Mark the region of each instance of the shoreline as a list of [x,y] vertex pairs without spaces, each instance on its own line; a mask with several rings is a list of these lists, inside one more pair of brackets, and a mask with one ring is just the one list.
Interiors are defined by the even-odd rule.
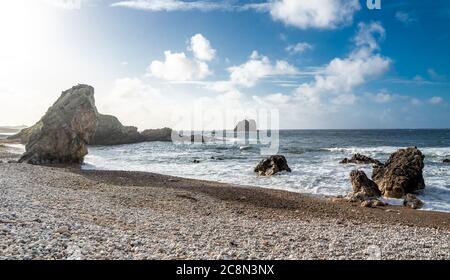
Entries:
[[40,166],[12,163],[0,163],[0,259],[294,259],[450,259],[450,213],[415,210],[398,206],[367,208],[343,200],[285,191],[183,178],[143,172],[82,170],[73,166]]

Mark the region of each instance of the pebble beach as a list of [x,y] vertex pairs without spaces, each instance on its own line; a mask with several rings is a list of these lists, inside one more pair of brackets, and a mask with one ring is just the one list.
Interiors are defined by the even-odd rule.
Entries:
[[[366,208],[331,197],[318,197],[274,190],[179,178],[150,173],[110,171],[82,171],[75,167],[51,167],[12,163],[5,163],[4,159],[0,159],[0,216],[0,259],[297,259],[450,259],[450,213],[419,211],[393,206],[378,208]],[[11,151],[6,152],[4,147],[0,154],[10,156]]]

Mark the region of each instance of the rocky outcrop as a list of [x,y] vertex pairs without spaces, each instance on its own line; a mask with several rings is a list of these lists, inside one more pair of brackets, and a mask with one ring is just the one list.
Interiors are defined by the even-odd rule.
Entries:
[[287,162],[286,158],[282,155],[273,155],[266,159],[264,159],[255,167],[254,172],[255,172],[262,176],[270,176],[282,171],[292,172],[291,171],[291,170],[287,163]]
[[255,120],[243,120],[238,123],[234,129],[235,132],[256,132],[257,130],[257,125]]
[[450,163],[450,159],[445,159],[444,158],[443,163]]
[[[142,142],[159,141],[171,141],[172,129],[168,128],[156,129],[151,129],[145,130],[141,133],[139,133],[137,128],[132,126],[125,126],[114,116],[101,114],[97,113],[97,121],[98,125],[93,137],[89,140],[89,145],[98,145],[105,146],[125,144],[130,144]],[[24,129],[17,134],[9,137],[10,140],[18,140],[23,144],[27,144],[33,134],[35,134],[41,130],[43,125],[42,121],[38,121],[34,126]]]
[[340,163],[343,164],[347,164],[351,163],[358,164],[370,164],[381,165],[383,164],[379,161],[375,159],[373,159],[367,156],[358,153],[354,155],[353,156],[353,157],[349,159],[347,158],[343,159]]
[[91,140],[90,145],[115,145],[135,143],[143,141],[141,135],[136,127],[128,126],[123,126],[121,122],[115,117],[110,115],[106,115],[98,114],[98,126],[96,132]]
[[423,207],[423,202],[416,197],[415,195],[411,194],[406,194],[406,196],[404,198],[403,204],[406,208],[407,207],[414,209],[419,209]]
[[358,170],[354,170],[350,172],[350,177],[352,184],[353,188],[353,192],[352,192],[347,195],[347,199],[353,202],[356,201],[365,201],[380,197],[381,193],[378,188],[377,184],[368,178],[366,174],[362,171]]
[[383,165],[374,166],[372,180],[377,184],[382,195],[386,197],[401,198],[406,195],[425,188],[425,185],[422,171],[424,167],[424,155],[415,147],[413,148],[401,149],[391,155],[387,162]]
[[94,90],[91,86],[83,85],[79,85],[63,92],[59,99],[48,110],[38,123],[25,133],[29,139],[26,145],[26,151],[18,161],[33,164],[62,163],[82,163],[85,155],[87,154],[87,145],[95,133],[97,126],[97,111],[95,105],[94,94]]
[[19,133],[13,135],[8,137],[7,139],[10,140],[17,140],[21,142],[19,143],[26,144],[30,141],[31,135],[32,135],[41,130],[43,124],[40,120],[39,122],[32,126],[31,127],[22,129]]
[[141,139],[144,141],[165,141],[167,142],[172,141],[172,134],[173,130],[169,128],[163,128],[161,129],[148,129],[141,132]]

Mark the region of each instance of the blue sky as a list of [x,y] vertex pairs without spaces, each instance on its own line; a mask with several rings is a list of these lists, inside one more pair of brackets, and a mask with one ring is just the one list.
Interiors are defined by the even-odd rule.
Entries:
[[206,1],[156,0],[125,1],[113,0],[89,0],[69,2],[60,0],[14,1],[2,0],[2,34],[6,34],[6,46],[0,47],[0,95],[3,105],[0,115],[0,125],[24,123],[31,126],[62,91],[80,82],[95,86],[98,107],[103,112],[117,115],[124,123],[145,128],[168,126],[185,128],[189,124],[179,119],[205,110],[204,125],[214,127],[230,127],[234,120],[228,117],[225,125],[218,115],[226,115],[230,109],[249,117],[264,110],[278,110],[280,128],[449,128],[450,118],[450,35],[450,4],[446,1],[381,1],[381,9],[369,10],[365,0],[342,0]]

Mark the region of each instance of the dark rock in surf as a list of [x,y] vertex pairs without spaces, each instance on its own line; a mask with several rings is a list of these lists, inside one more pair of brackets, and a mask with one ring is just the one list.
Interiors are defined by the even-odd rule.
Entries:
[[450,159],[445,159],[444,158],[443,163],[450,163]]
[[255,172],[262,176],[271,176],[279,172],[284,171],[291,172],[291,170],[287,163],[287,162],[286,158],[282,155],[273,155],[266,159],[264,159],[255,167],[254,172]]
[[382,195],[386,197],[401,198],[405,195],[425,188],[425,184],[423,176],[424,160],[425,156],[415,147],[413,148],[401,149],[391,155],[387,162],[383,165],[374,166],[372,177],[372,180],[377,184]]
[[381,193],[378,188],[377,184],[374,181],[370,180],[364,172],[359,170],[354,170],[350,172],[350,177],[352,184],[353,188],[353,192],[349,193],[346,198],[350,201],[354,202],[359,201],[365,201],[380,197]]
[[369,164],[382,165],[382,163],[381,162],[377,160],[361,154],[358,153],[354,155],[350,159],[346,158],[344,159],[339,163],[343,164],[347,164],[351,163],[358,164]]
[[423,202],[416,197],[415,195],[411,194],[406,194],[406,196],[404,198],[403,204],[406,208],[407,207],[414,209],[419,209],[423,207]]

